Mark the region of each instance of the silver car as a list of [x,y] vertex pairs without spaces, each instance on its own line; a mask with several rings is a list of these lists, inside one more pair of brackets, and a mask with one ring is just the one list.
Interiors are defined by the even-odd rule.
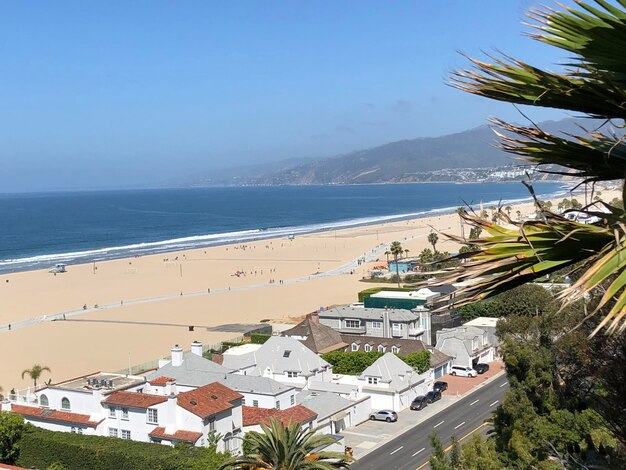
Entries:
[[380,420],[388,422],[393,422],[397,421],[398,417],[397,412],[390,410],[382,410],[371,413],[369,419],[372,420]]

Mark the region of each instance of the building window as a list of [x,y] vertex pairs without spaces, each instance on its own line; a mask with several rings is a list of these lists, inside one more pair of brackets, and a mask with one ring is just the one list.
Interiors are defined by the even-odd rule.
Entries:
[[116,428],[108,428],[108,431],[109,437],[118,437],[118,429]]
[[131,438],[131,431],[129,430],[121,430],[121,438],[123,439],[130,440]]
[[209,432],[215,432],[215,420],[213,419],[209,421]]
[[242,399],[242,405],[245,406],[246,404],[246,400],[244,396]]
[[348,328],[357,329],[355,328],[360,328],[361,324],[362,323],[358,320],[345,320],[345,327]]
[[399,353],[399,348],[396,346],[392,346],[392,353],[397,354]]
[[293,405],[295,404],[295,395],[291,395],[290,400],[290,404]]
[[364,347],[365,352],[371,352],[372,350],[372,346],[370,344],[366,344]]
[[48,408],[49,406],[49,402],[48,397],[44,394],[43,394],[39,397],[40,405],[41,407]]
[[112,418],[116,418],[116,408],[114,407],[110,407],[109,410],[109,417]]
[[83,429],[81,428],[77,428],[77,433],[79,434],[83,434]]
[[61,401],[61,408],[64,410],[70,410],[71,408],[70,402],[68,398],[64,397],[63,397]]
[[289,371],[286,373],[288,378],[296,378],[298,374],[297,372]]
[[122,408],[122,420],[129,420],[128,409],[124,408]]
[[275,404],[275,408],[278,410],[280,410],[280,401],[276,401]]
[[355,343],[352,343],[351,347],[351,351],[353,352],[358,351],[359,347],[359,345]]
[[253,400],[253,407],[258,407],[259,405],[258,400]]
[[381,345],[379,345],[378,348],[378,352],[384,353],[385,351],[385,346]]
[[402,324],[400,323],[392,323],[392,328],[395,330],[402,330]]
[[157,424],[158,422],[158,410],[154,409],[148,409],[147,412],[147,423],[152,424]]
[[71,433],[76,433],[76,429],[75,427],[71,427]]
[[378,384],[379,377],[368,377],[368,384],[373,385]]
[[378,321],[373,321],[372,324],[372,328],[375,329],[382,329],[382,322]]

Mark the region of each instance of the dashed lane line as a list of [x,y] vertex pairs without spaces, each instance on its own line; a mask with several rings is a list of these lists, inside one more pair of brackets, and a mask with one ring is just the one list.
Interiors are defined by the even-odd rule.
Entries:
[[436,428],[444,423],[446,421],[442,421],[437,424],[432,427]]
[[467,422],[464,421],[453,428],[455,429],[455,430],[462,426]]
[[390,455],[392,455],[399,451],[399,450],[403,449],[403,446],[401,446],[395,450],[391,452],[390,451]]

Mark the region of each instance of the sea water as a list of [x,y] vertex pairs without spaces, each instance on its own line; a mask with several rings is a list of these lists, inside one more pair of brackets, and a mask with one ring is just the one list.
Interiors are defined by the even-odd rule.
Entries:
[[[449,183],[417,184],[243,187],[135,190],[84,192],[15,194],[0,194],[0,273],[52,267],[56,263],[77,263],[171,251],[267,238],[280,237],[450,212],[463,205],[509,204],[529,199],[528,190],[520,183],[453,184]],[[562,190],[558,183],[535,183],[535,191],[544,198],[557,196]]]

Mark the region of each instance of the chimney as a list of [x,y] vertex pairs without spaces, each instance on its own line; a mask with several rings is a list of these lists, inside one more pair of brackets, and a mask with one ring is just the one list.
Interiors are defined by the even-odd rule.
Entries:
[[176,383],[175,379],[170,381],[166,382],[164,392],[165,390],[165,395],[169,397],[175,397],[177,393],[176,388]]
[[319,315],[316,313],[311,313],[310,316],[311,322],[315,324],[319,324]]
[[182,365],[183,359],[183,352],[182,347],[181,349],[177,343],[174,348],[171,349],[171,364],[176,367],[178,367]]
[[203,355],[203,344],[197,341],[195,341],[191,343],[191,352],[196,355],[200,357],[204,356]]

